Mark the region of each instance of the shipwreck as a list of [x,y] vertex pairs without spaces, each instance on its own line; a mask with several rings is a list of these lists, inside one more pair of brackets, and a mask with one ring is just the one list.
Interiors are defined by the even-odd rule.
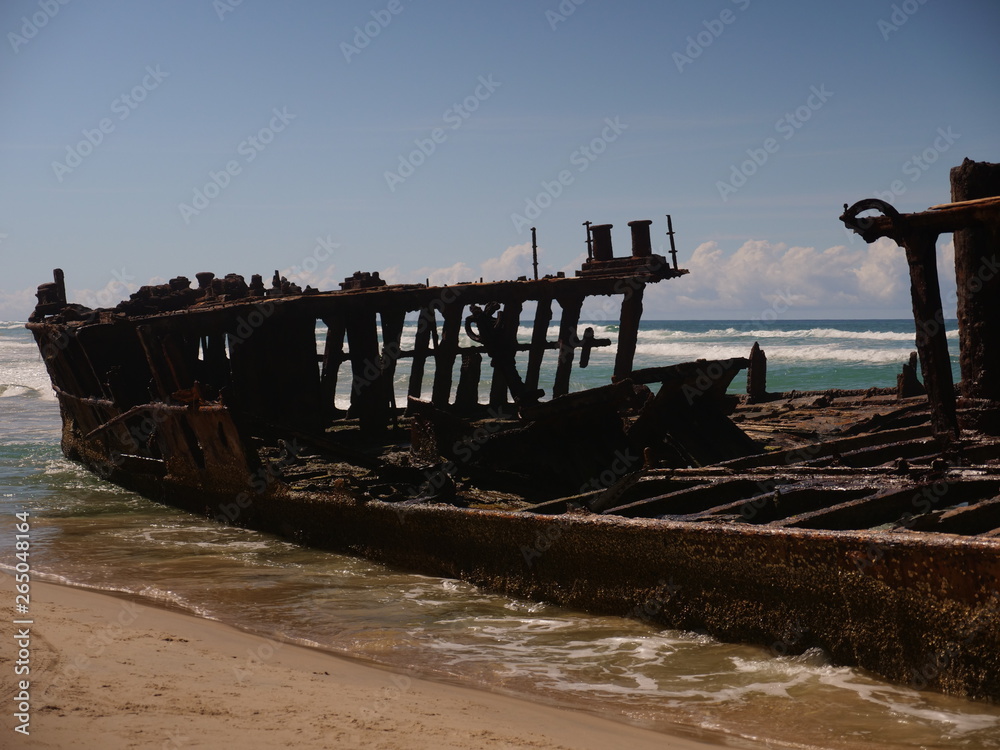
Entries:
[[[62,451],[101,476],[154,500],[314,546],[355,554],[423,573],[465,579],[490,590],[764,645],[783,655],[820,647],[837,663],[864,667],[892,681],[984,700],[1000,701],[1000,309],[995,259],[1000,231],[1000,165],[967,162],[953,171],[953,202],[911,215],[872,199],[846,208],[841,220],[869,241],[890,236],[904,248],[911,269],[918,364],[906,363],[897,389],[768,394],[765,355],[757,346],[745,357],[634,368],[645,287],[687,274],[672,258],[652,252],[649,221],[631,222],[632,254],[616,258],[609,225],[587,225],[589,258],[575,275],[493,280],[450,285],[388,284],[375,274],[357,272],[334,291],[302,290],[276,273],[271,282],[205,273],[142,289],[114,308],[93,310],[67,302],[62,270],[38,289],[38,303],[29,323],[57,394],[63,420]],[[572,374],[611,342],[580,323],[584,300],[605,297],[620,306],[613,379],[600,387],[573,391]],[[947,351],[934,242],[943,231],[955,233],[962,381],[956,390]],[[747,394],[730,394],[730,384],[747,369]],[[335,394],[350,379],[349,407],[339,409]],[[530,337],[517,336],[527,306],[532,312]],[[415,336],[404,344],[404,327],[416,320]]]

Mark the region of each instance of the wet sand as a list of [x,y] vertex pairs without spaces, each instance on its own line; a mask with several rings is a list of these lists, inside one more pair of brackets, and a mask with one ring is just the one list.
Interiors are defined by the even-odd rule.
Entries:
[[[241,748],[368,748],[403,749],[527,748],[601,750],[608,748],[696,750],[720,745],[646,730],[609,719],[498,694],[400,674],[305,647],[263,639],[219,623],[86,590],[36,582],[31,584],[30,637],[30,736],[13,731],[18,722],[9,710],[2,712],[3,748]],[[17,648],[8,634],[0,653],[4,704],[9,707],[15,691]],[[14,601],[13,578],[0,574],[5,601]],[[5,633],[25,626],[11,624],[15,615],[3,622]]]

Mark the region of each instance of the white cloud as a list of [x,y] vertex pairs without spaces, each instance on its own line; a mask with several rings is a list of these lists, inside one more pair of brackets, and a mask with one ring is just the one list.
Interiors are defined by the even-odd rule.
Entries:
[[[903,250],[886,238],[860,248],[838,245],[823,250],[753,239],[732,252],[715,241],[701,244],[683,266],[690,271],[689,275],[648,287],[645,301],[646,317],[745,317],[749,319],[778,316],[792,318],[880,315],[906,317],[910,308],[908,271]],[[506,279],[532,275],[530,243],[508,247],[497,257],[487,259],[476,268],[462,262],[443,268],[424,267],[410,271],[394,265],[381,273],[390,284],[429,278],[432,284],[452,284],[460,281]],[[942,297],[946,300],[953,250],[950,243],[939,250],[939,266],[942,279]],[[583,253],[562,269],[569,277],[587,258]],[[553,272],[550,267],[539,268],[540,275]]]
[[34,308],[36,302],[35,287],[11,291],[0,290],[0,321],[26,321]]
[[840,245],[821,250],[764,241],[749,241],[730,253],[714,241],[698,246],[685,266],[691,273],[678,280],[665,282],[650,290],[647,307],[655,314],[690,317],[721,314],[757,318],[778,313],[785,317],[809,317],[815,315],[841,315],[849,317],[857,313],[895,315],[904,314],[909,308],[909,285],[904,252],[890,240],[882,239],[871,245],[855,248]]
[[462,281],[478,281],[480,273],[463,262],[457,262],[451,266],[442,268],[424,267],[413,270],[401,270],[398,265],[384,269],[380,274],[389,284],[406,283],[415,283],[428,279],[431,285],[452,285]]
[[[483,261],[475,268],[462,261],[457,262],[451,266],[441,268],[425,267],[411,270],[402,268],[398,265],[384,269],[380,274],[388,283],[412,283],[429,279],[431,285],[453,284],[461,282],[478,281],[481,277],[485,281],[516,279],[521,276],[531,278],[533,274],[531,244],[525,243],[508,247],[497,257],[489,258]],[[539,276],[553,272],[540,261]]]
[[519,245],[512,246],[504,250],[500,257],[488,259],[481,264],[483,278],[487,280],[506,280],[515,279],[521,276],[532,278],[534,273],[532,263],[532,249],[530,243],[526,243]]

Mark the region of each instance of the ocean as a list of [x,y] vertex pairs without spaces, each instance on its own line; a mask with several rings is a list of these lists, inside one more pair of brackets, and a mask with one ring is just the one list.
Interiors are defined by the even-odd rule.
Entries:
[[[835,666],[819,650],[792,657],[759,647],[721,643],[701,633],[662,630],[645,622],[589,615],[546,604],[493,595],[463,582],[412,574],[350,557],[302,548],[270,535],[229,527],[157,504],[104,482],[61,456],[59,410],[33,340],[20,322],[0,323],[0,570],[14,570],[14,513],[28,510],[32,521],[31,562],[35,578],[129,595],[227,623],[277,641],[291,641],[437,678],[568,706],[667,731],[719,733],[770,747],[819,748],[1000,748],[1000,708],[886,683],[861,670]],[[914,346],[913,321],[895,320],[644,322],[636,355],[636,368],[698,359],[746,355],[756,340],[767,354],[769,391],[891,387]],[[609,383],[617,328],[599,321],[588,324],[613,346],[595,350],[588,368],[575,370],[574,388]],[[269,655],[264,649],[234,668],[234,688],[254,675],[246,666]],[[405,373],[399,373],[400,394],[405,393]],[[738,378],[733,392],[746,386]]]

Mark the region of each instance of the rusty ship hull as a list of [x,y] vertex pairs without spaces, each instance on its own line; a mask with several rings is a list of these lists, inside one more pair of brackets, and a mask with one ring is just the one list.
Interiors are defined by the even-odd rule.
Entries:
[[[313,546],[355,554],[415,571],[466,580],[494,591],[763,645],[782,655],[821,647],[836,663],[866,668],[892,681],[984,700],[1000,701],[1000,452],[993,401],[974,398],[955,401],[953,435],[932,398],[896,393],[767,394],[763,384],[764,354],[635,370],[633,363],[645,286],[687,273],[649,250],[647,222],[635,222],[632,257],[616,259],[596,231],[594,252],[577,276],[452,285],[387,285],[375,276],[357,273],[334,292],[297,289],[277,274],[267,290],[259,277],[198,275],[197,289],[181,276],[160,287],[145,287],[113,310],[90,310],[67,303],[61,270],[41,289],[30,324],[61,406],[64,453],[103,477],[160,502]],[[614,382],[591,390],[570,392],[570,373],[607,341],[579,331],[581,306],[587,297],[621,297]],[[333,399],[342,366],[350,372],[351,408],[338,410]],[[726,392],[734,377],[749,367],[750,395],[741,402]],[[519,342],[517,331],[526,303],[535,305],[531,341]],[[398,403],[393,384],[401,366],[409,366],[406,403]],[[407,315],[419,322],[411,349],[400,344]],[[489,367],[489,403],[478,400],[483,367]],[[552,383],[540,383],[546,357],[555,365]],[[558,338],[548,339],[554,304],[558,304]],[[325,323],[325,339],[317,343],[317,323]]]

